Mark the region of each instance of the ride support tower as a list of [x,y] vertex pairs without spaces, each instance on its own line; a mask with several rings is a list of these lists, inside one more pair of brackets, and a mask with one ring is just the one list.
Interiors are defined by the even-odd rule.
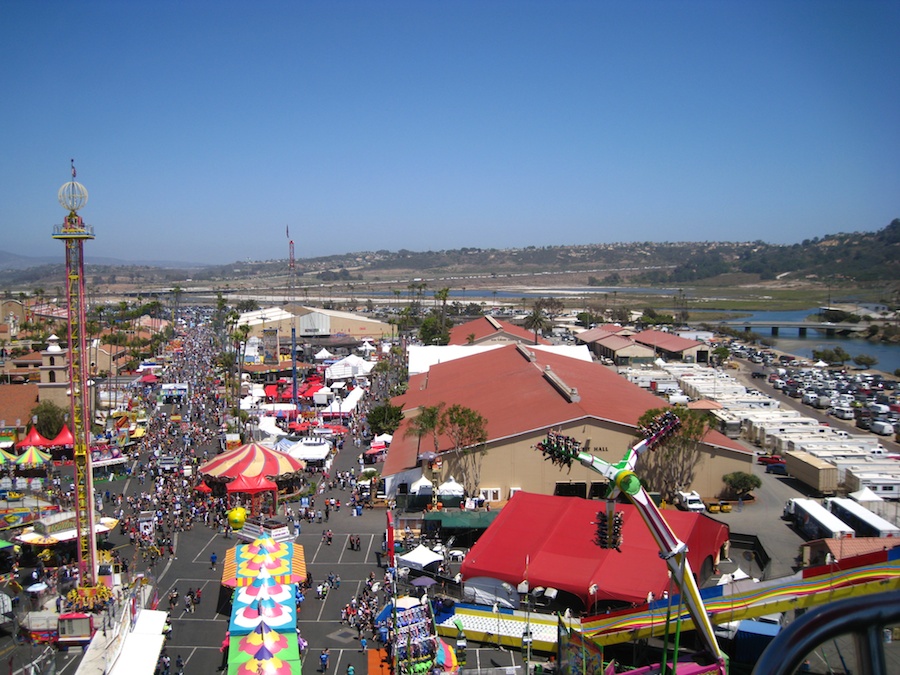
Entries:
[[88,193],[83,185],[75,181],[76,171],[72,160],[72,180],[62,185],[58,193],[59,204],[68,212],[62,224],[54,226],[52,237],[64,241],[66,260],[66,292],[68,323],[68,374],[71,392],[70,401],[70,416],[73,422],[76,527],[78,543],[77,558],[81,586],[95,586],[97,579],[97,555],[92,470],[90,448],[90,433],[91,413],[87,392],[87,371],[84,356],[86,352],[86,306],[84,276],[83,241],[94,239],[93,227],[85,224],[78,212],[88,201]]

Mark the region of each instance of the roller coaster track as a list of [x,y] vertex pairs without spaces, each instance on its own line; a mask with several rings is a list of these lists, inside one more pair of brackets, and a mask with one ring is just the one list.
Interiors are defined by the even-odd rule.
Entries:
[[[858,597],[900,589],[900,547],[878,555],[883,561],[848,569],[831,570],[828,566],[807,569],[790,576],[758,582],[749,579],[703,590],[701,594],[711,623],[718,624],[752,618],[768,614],[818,606],[845,598]],[[671,601],[661,600],[634,609],[585,619],[582,624],[584,635],[598,644],[610,645],[664,634],[668,616],[670,622],[681,619],[683,629],[693,628],[694,624],[686,608],[678,608],[679,596],[672,596]]]

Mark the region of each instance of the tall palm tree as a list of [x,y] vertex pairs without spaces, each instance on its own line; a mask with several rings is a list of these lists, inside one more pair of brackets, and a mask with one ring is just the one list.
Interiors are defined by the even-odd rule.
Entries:
[[445,330],[446,316],[446,307],[449,294],[449,287],[444,287],[434,293],[435,300],[441,302],[440,311],[440,329],[442,333]]
[[534,331],[534,344],[538,345],[538,335],[549,327],[550,323],[548,319],[544,314],[542,309],[539,306],[535,305],[529,315],[525,317],[524,324],[525,328]]

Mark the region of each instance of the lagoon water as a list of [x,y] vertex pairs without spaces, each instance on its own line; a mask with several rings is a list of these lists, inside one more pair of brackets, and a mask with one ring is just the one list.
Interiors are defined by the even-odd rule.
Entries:
[[[812,358],[813,350],[833,349],[838,346],[842,347],[852,358],[861,354],[867,354],[879,360],[873,368],[890,374],[900,368],[900,345],[880,342],[872,342],[856,337],[835,336],[829,337],[823,332],[810,330],[805,338],[800,338],[798,330],[781,328],[779,337],[771,337],[766,330],[756,329],[760,335],[773,340],[775,348],[781,351],[806,358]],[[788,311],[754,312],[739,319],[725,323],[738,323],[742,321],[803,321],[818,312],[815,308],[810,310]]]

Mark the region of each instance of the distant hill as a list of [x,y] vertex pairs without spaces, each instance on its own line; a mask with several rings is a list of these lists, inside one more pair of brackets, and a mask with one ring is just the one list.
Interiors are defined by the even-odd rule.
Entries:
[[[512,276],[566,271],[583,274],[588,285],[614,286],[621,283],[655,285],[713,282],[728,275],[751,275],[763,281],[780,278],[838,280],[864,284],[900,281],[900,219],[896,219],[879,231],[834,234],[789,245],[776,245],[763,242],[645,242],[491,249],[467,248],[435,251],[381,250],[296,260],[296,270],[304,279],[332,283],[365,279],[418,277],[431,274],[449,278],[455,274]],[[252,281],[287,277],[286,260],[240,261],[225,265],[204,265],[173,261],[128,261],[86,256],[86,277],[95,283],[127,279],[133,283],[178,283],[187,279],[218,284],[230,280]],[[58,257],[27,257],[0,251],[0,287],[60,283],[64,267]]]
[[[126,267],[131,266],[157,267],[181,269],[191,269],[204,267],[204,264],[179,261],[156,261],[150,260],[134,261],[98,256],[93,256],[85,254],[85,264]],[[59,264],[61,256],[57,255],[51,256],[25,256],[0,250],[0,271],[16,269],[25,269],[47,265]]]

